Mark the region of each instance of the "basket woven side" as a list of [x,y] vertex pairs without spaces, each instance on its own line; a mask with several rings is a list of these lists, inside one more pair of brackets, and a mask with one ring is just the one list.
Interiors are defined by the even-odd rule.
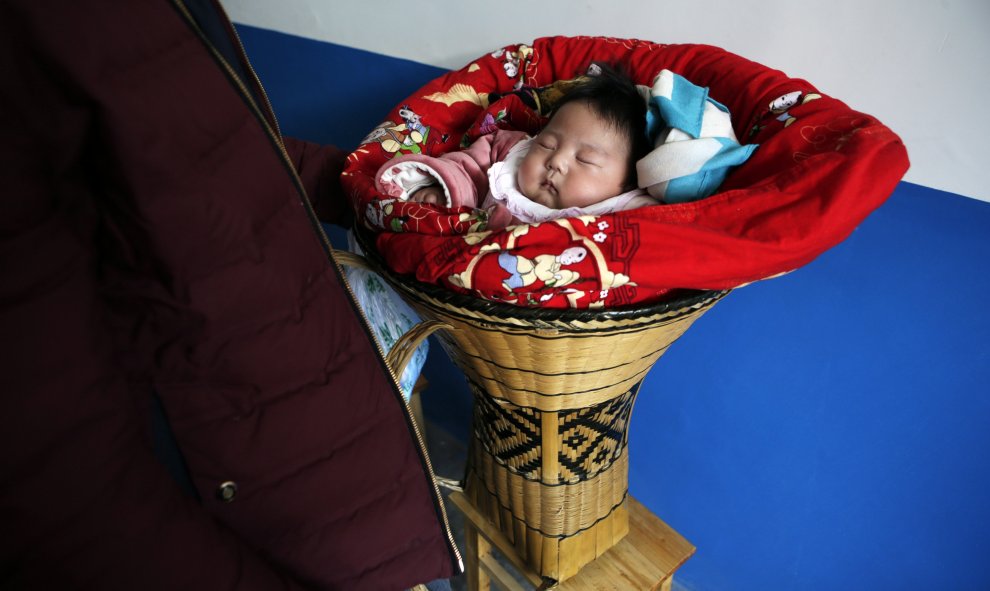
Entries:
[[513,543],[519,555],[539,574],[563,581],[622,539],[629,527],[625,503],[628,486],[628,460],[626,449],[629,422],[639,384],[666,349],[727,292],[691,292],[682,299],[632,310],[594,311],[528,309],[471,298],[395,276],[380,268],[384,276],[424,319],[446,323],[453,328],[437,333],[438,340],[456,365],[464,372],[474,396],[474,419],[466,485],[467,496]]
[[469,382],[488,393],[491,397],[520,406],[549,411],[592,406],[620,395],[642,380],[671,343],[681,336],[697,318],[715,303],[718,297],[677,311],[631,319],[585,321],[576,326],[533,326],[528,329],[493,324],[485,317],[471,316],[464,310],[426,298],[409,298],[408,302],[425,318],[448,323],[455,329],[438,333],[438,339],[454,363],[462,370]]

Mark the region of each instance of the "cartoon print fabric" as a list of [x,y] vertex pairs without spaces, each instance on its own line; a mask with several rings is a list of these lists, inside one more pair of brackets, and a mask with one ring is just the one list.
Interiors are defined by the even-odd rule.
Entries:
[[[393,271],[462,293],[523,306],[590,308],[631,306],[658,301],[679,288],[725,289],[795,270],[839,242],[888,197],[908,167],[907,153],[900,139],[879,121],[817,91],[811,84],[708,45],[661,45],[645,41],[587,37],[555,37],[499,49],[431,82],[398,105],[349,158],[342,179],[361,224],[375,234],[375,245]],[[500,128],[535,133],[544,125],[557,97],[596,60],[625,66],[638,84],[649,85],[664,68],[708,89],[710,96],[733,112],[735,133],[742,143],[761,144],[749,160],[730,174],[717,194],[699,201],[648,207],[601,216],[588,216],[488,231],[486,211],[463,208],[449,209],[391,199],[374,191],[374,173],[397,153],[441,154],[468,145],[476,138]]]

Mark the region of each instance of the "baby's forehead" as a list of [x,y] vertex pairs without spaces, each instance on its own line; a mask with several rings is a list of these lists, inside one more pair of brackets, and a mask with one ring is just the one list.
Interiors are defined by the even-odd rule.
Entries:
[[575,101],[564,105],[554,113],[539,135],[545,137],[566,138],[578,141],[589,149],[605,152],[613,152],[617,143],[630,149],[632,140],[629,136],[627,130],[604,117],[589,105],[581,102]]
[[547,133],[576,132],[584,130],[590,130],[605,134],[610,132],[620,135],[625,135],[624,130],[613,122],[609,120],[588,104],[576,101],[565,104],[555,111],[542,131]]

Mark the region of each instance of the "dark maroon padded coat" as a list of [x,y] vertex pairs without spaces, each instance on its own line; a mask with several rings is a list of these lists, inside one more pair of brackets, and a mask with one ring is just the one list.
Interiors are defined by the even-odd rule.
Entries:
[[[4,119],[0,150],[0,587],[4,589],[399,589],[455,573],[459,560],[422,443],[347,288],[313,212],[332,222],[346,211],[338,180],[344,154],[338,149],[281,139],[270,108],[245,61],[231,65],[181,2],[164,0],[74,1],[8,0],[0,4],[0,102]],[[153,391],[160,397],[199,499],[184,493],[150,450],[149,403]]]

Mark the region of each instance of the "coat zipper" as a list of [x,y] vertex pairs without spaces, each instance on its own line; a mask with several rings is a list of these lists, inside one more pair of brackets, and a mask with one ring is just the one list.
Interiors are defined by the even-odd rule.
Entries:
[[[242,59],[243,65],[253,78],[269,114],[271,123],[254,99],[251,93],[233,68],[204,34],[182,0],[172,0],[173,3],[214,56],[237,86],[275,144],[294,181],[307,214],[334,266],[378,353],[381,363],[386,369],[396,391],[401,392],[398,377],[392,367],[385,363],[385,354],[380,344],[373,334],[370,323],[364,311],[359,305],[341,265],[333,254],[334,250],[314,210],[292,161],[285,148],[275,115],[263,86],[246,57],[240,38],[233,26],[228,29],[232,32]],[[402,404],[408,425],[412,426],[420,452],[432,484],[435,504],[440,510],[449,549],[457,560],[459,570],[464,571],[463,560],[454,540],[446,510],[440,493],[436,475],[432,467],[423,436],[407,405]],[[216,3],[217,9],[223,12],[223,7]]]

